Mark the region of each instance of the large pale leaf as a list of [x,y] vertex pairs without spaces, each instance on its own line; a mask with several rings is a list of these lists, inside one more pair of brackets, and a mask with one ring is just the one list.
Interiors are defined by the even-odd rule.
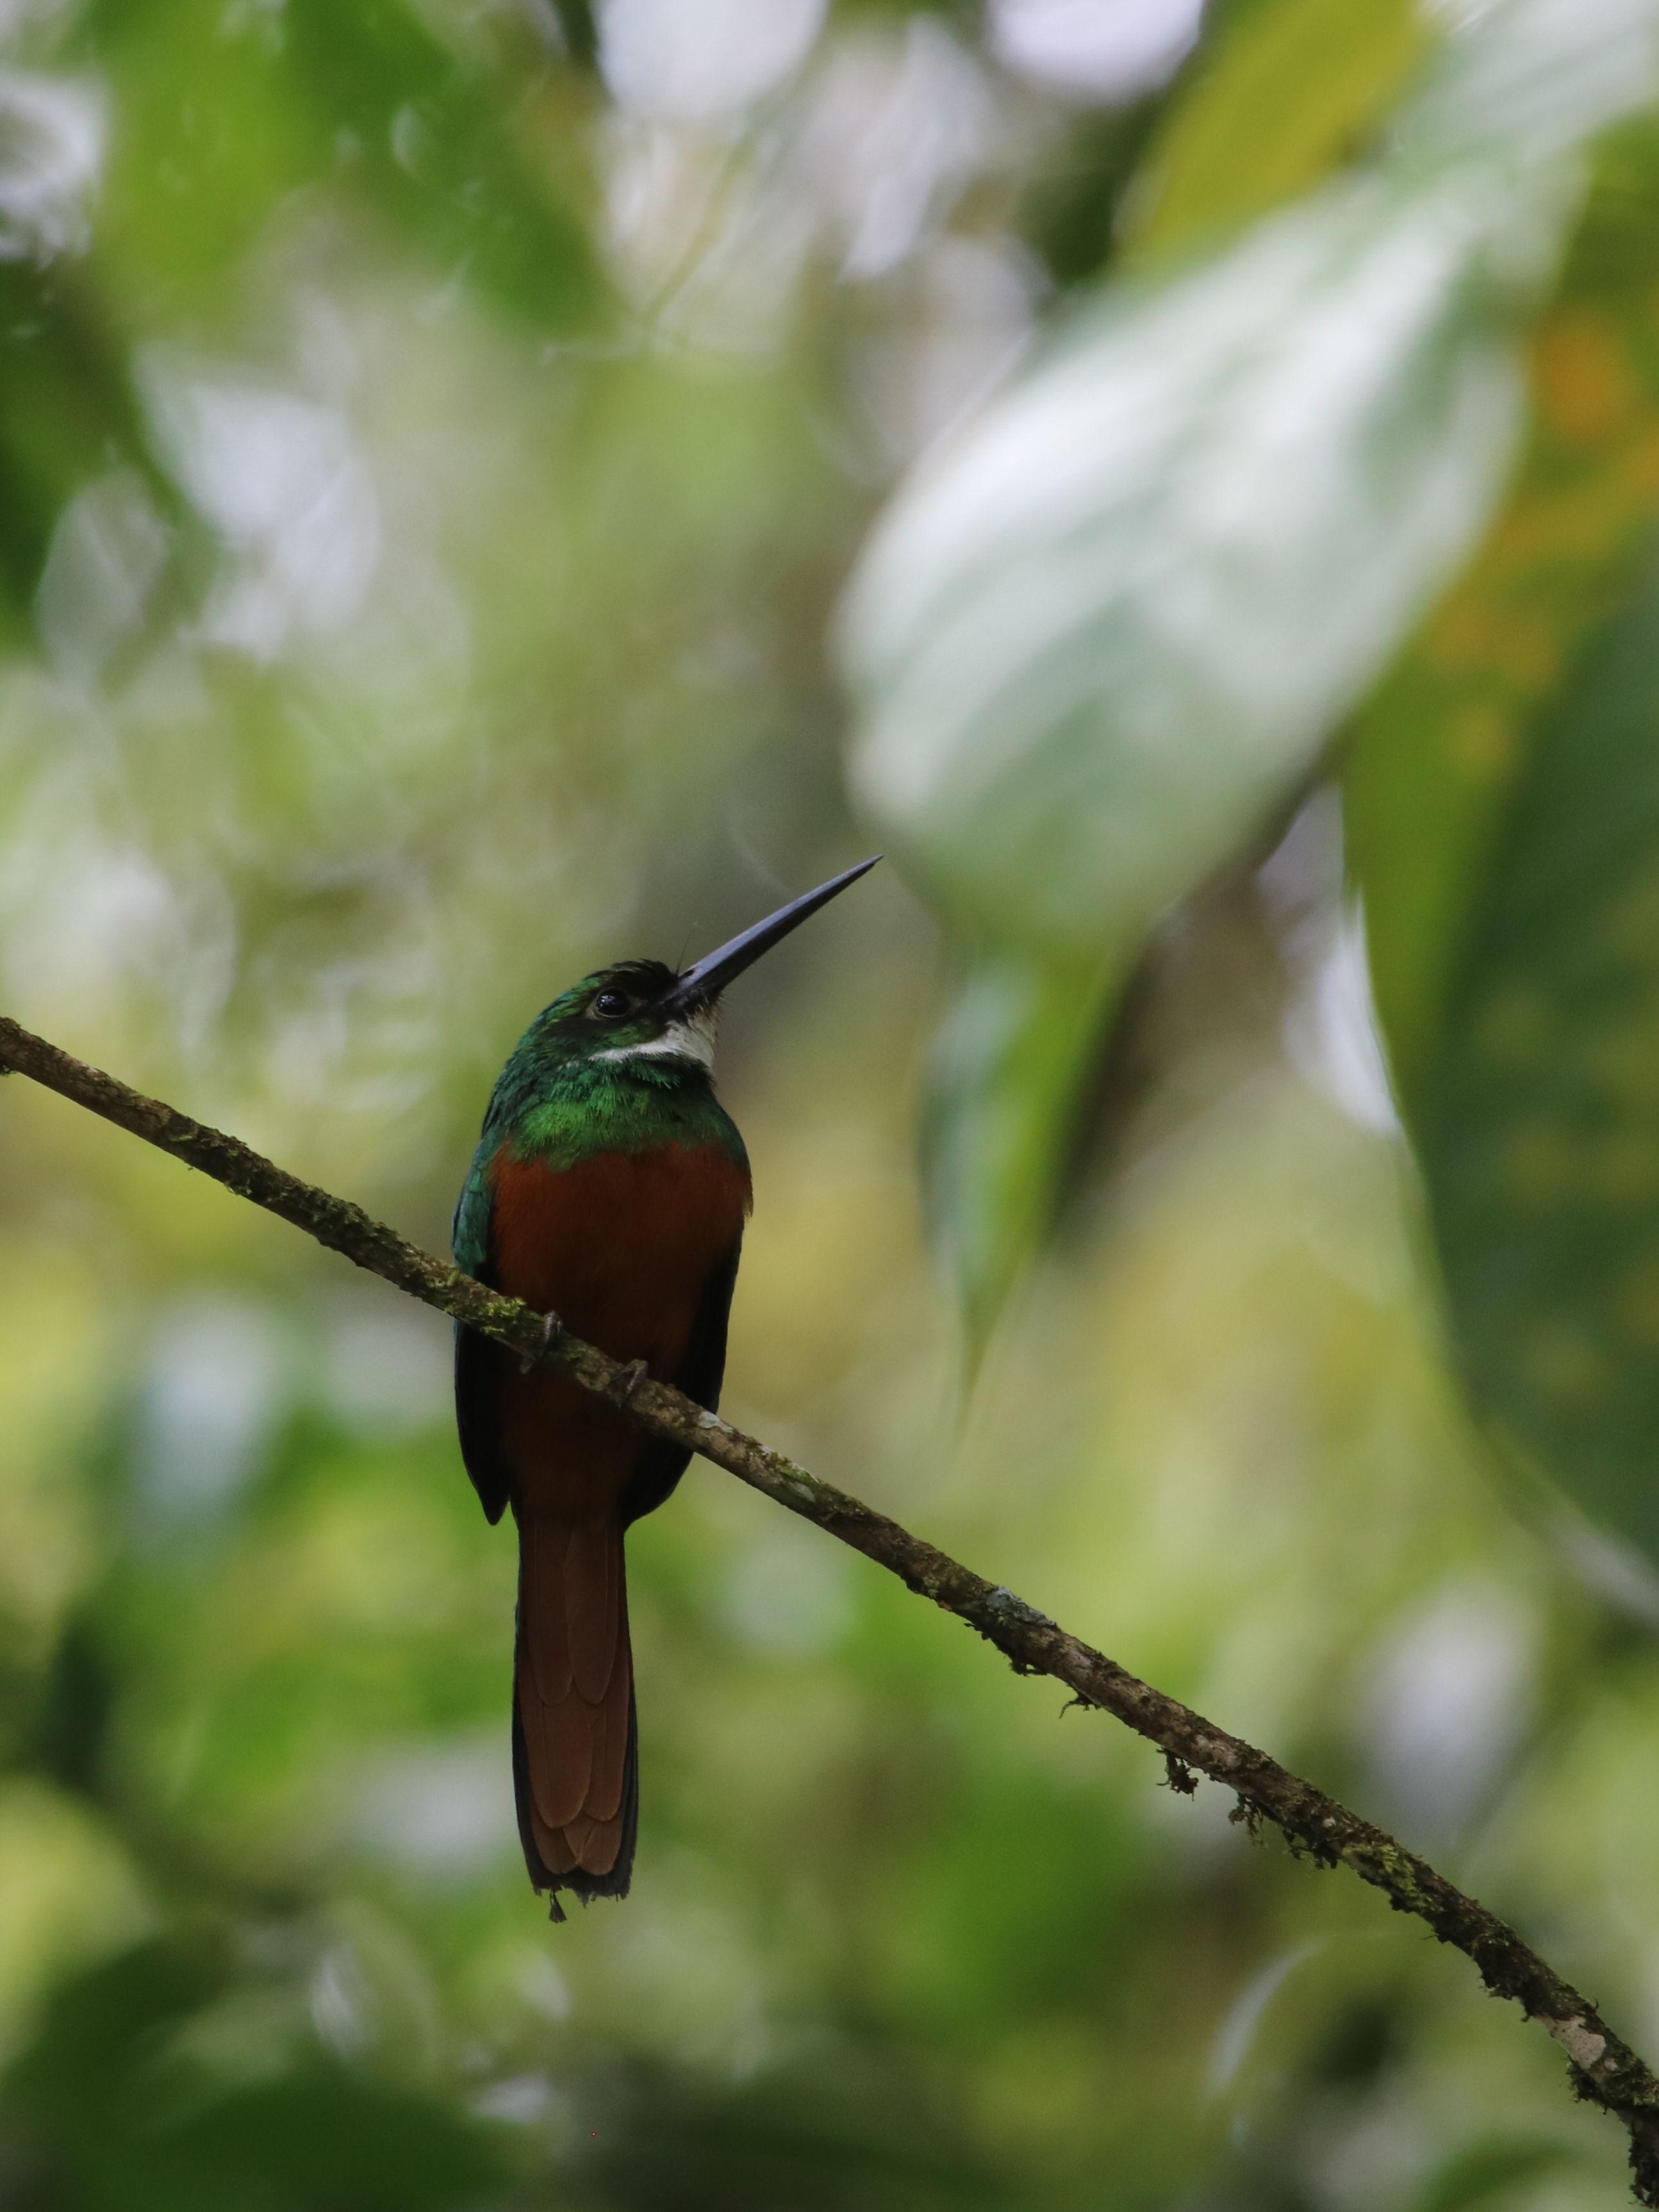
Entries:
[[1479,528],[1510,448],[1519,394],[1507,342],[1518,272],[1536,270],[1545,216],[1479,167],[1409,184],[1368,177],[1261,228],[1229,254],[1171,283],[1117,292],[1079,321],[1051,357],[909,489],[873,538],[848,599],[848,659],[867,709],[854,767],[860,793],[945,906],[969,927],[1070,955],[1134,935],[1178,892],[1218,861],[1372,675]]

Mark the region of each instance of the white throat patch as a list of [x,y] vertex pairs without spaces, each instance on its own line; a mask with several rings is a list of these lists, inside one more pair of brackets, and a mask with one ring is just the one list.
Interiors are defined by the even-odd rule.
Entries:
[[592,1055],[599,1060],[626,1061],[646,1058],[676,1059],[690,1061],[712,1070],[714,1061],[717,1012],[712,1008],[702,1011],[685,1020],[671,1024],[659,1037],[644,1043],[613,1048]]

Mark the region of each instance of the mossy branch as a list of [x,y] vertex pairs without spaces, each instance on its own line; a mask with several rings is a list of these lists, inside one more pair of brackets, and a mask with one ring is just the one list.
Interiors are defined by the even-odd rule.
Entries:
[[564,1331],[556,1319],[501,1295],[409,1243],[350,1203],[298,1180],[237,1140],[140,1094],[0,1016],[0,1071],[22,1073],[211,1176],[410,1295],[616,1404],[644,1429],[693,1450],[893,1572],[912,1589],[969,1624],[1022,1673],[1051,1675],[1084,1705],[1111,1714],[1163,1751],[1172,1775],[1194,1770],[1235,1793],[1247,1817],[1273,1822],[1299,1854],[1324,1867],[1345,1866],[1473,1961],[1487,1989],[1541,2024],[1567,2054],[1573,2093],[1616,2118],[1628,2130],[1634,2192],[1639,2203],[1659,2209],[1659,2080],[1583,1996],[1505,1923],[1388,1834],[1243,1741],[1132,1674],[1014,1595],[663,1384],[644,1378]]

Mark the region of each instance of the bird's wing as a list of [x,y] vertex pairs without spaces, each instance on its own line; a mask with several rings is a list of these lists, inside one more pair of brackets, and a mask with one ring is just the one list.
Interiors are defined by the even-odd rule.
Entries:
[[[695,1402],[711,1411],[718,1407],[726,1359],[728,1318],[741,1252],[741,1231],[706,1278],[686,1349],[674,1373],[666,1379]],[[624,1526],[659,1506],[673,1491],[691,1455],[685,1448],[653,1438],[641,1452],[620,1503]]]
[[[499,1346],[458,1323],[455,1331],[454,1377],[457,1423],[464,1462],[490,1524],[498,1522],[510,1498],[510,1474],[501,1450],[495,1419],[493,1380],[502,1356]],[[457,1265],[477,1279],[495,1288],[491,1246],[493,1198],[484,1146],[480,1146],[458,1202],[453,1226],[453,1249]]]

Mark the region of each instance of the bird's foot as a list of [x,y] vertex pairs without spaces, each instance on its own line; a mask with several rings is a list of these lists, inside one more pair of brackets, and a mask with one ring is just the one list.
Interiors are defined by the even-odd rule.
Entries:
[[539,1352],[523,1354],[520,1359],[520,1373],[527,1376],[539,1362],[540,1358],[546,1355],[567,1332],[557,1315],[550,1313],[543,1316],[543,1340]]
[[644,1358],[635,1358],[620,1369],[612,1388],[613,1395],[620,1403],[626,1405],[631,1401],[641,1382],[647,1379],[648,1369]]

